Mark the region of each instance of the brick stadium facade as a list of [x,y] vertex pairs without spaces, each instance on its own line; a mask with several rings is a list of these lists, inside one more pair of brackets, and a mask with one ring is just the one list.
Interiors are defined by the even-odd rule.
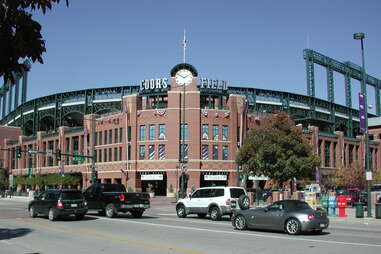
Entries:
[[[246,96],[239,94],[228,94],[223,81],[204,80],[198,85],[197,71],[190,65],[184,65],[194,73],[189,85],[179,85],[175,76],[177,68],[172,70],[170,79],[172,86],[166,86],[166,80],[154,79],[142,83],[140,92],[124,96],[122,100],[122,108],[120,112],[103,115],[88,114],[83,116],[83,127],[72,128],[64,126],[59,127],[57,132],[37,132],[35,138],[28,141],[28,137],[21,136],[19,127],[1,127],[0,139],[3,143],[2,148],[11,149],[11,152],[2,151],[3,168],[9,168],[12,175],[28,175],[28,168],[32,168],[34,174],[58,173],[62,167],[65,173],[80,173],[82,177],[82,188],[90,185],[92,169],[92,148],[95,148],[95,162],[98,180],[103,183],[121,183],[137,191],[146,191],[148,184],[153,184],[156,195],[166,195],[172,187],[176,193],[180,189],[181,172],[185,170],[188,177],[186,184],[187,192],[192,188],[215,185],[237,185],[239,178],[238,168],[235,162],[235,155],[245,136],[246,131],[260,125],[263,112],[248,111]],[[355,160],[363,161],[364,141],[361,135],[355,138],[344,137],[344,133],[340,131],[330,134],[319,131],[319,127],[310,125],[303,129],[315,152],[320,154],[322,163],[319,172],[322,177],[333,174],[335,169],[343,165],[348,165]],[[380,135],[381,129],[369,129],[373,140],[370,144],[372,170],[380,170],[381,166]],[[46,154],[49,150],[55,151],[58,147],[63,154],[61,162],[54,157]],[[19,145],[22,151],[34,150],[42,152],[36,154],[23,152],[21,158],[16,158],[15,149]],[[85,161],[75,161],[73,157],[64,154],[75,154],[88,156]],[[247,184],[250,188],[254,181],[249,178]]]

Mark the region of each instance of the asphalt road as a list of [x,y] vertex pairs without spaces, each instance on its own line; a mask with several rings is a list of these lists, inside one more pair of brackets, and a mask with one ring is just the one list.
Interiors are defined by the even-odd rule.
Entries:
[[381,253],[381,224],[379,220],[364,220],[360,223],[348,221],[331,220],[330,228],[321,235],[308,234],[295,236],[289,236],[283,233],[259,231],[235,231],[227,217],[223,221],[216,222],[191,216],[181,219],[176,216],[174,209],[174,204],[165,206],[152,204],[151,208],[139,220],[123,214],[119,217],[111,219],[91,213],[79,222],[74,219],[62,220],[51,222],[45,217],[29,218],[26,208],[27,201],[0,199],[0,254],[53,253],[95,253],[126,253],[130,254],[139,253],[186,253],[190,254],[203,253],[317,253],[373,253]]

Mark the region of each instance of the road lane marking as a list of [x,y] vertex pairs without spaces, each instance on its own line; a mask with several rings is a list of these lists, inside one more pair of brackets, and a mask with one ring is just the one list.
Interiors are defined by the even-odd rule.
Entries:
[[87,236],[104,239],[116,241],[129,244],[147,247],[164,250],[164,251],[168,251],[180,253],[193,254],[203,254],[205,253],[185,249],[169,247],[164,245],[138,241],[132,240],[101,234],[89,232],[77,230],[55,225],[51,225],[34,221],[22,219],[15,219],[16,221],[31,224],[37,225],[38,226],[56,230],[72,233],[76,233]]
[[[118,220],[118,223],[122,222],[127,223],[131,223],[149,225],[161,227],[180,229],[189,230],[209,232],[218,233],[229,234],[249,236],[254,236],[258,237],[267,238],[287,240],[302,241],[322,243],[329,244],[336,244],[356,246],[361,246],[374,247],[381,248],[381,244],[371,244],[363,243],[347,242],[339,241],[323,240],[304,238],[300,238],[281,236],[269,235],[265,235],[254,233],[249,233],[233,231],[227,231],[207,229],[190,227],[182,226],[178,226],[162,224],[158,224],[147,222],[136,221],[128,220]],[[115,221],[114,219],[98,217],[95,217],[99,219],[106,220]]]

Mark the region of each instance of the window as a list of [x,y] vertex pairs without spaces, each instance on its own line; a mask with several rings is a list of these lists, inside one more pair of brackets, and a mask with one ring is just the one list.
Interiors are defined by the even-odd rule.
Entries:
[[149,125],[149,140],[155,140],[155,125]]
[[228,146],[223,146],[222,149],[222,160],[228,160]]
[[108,144],[107,141],[107,130],[105,130],[104,133],[104,143],[105,145]]
[[218,160],[218,145],[213,145],[213,160]]
[[207,198],[211,197],[211,189],[201,189],[200,192],[200,198]]
[[222,139],[223,141],[227,141],[229,137],[228,136],[228,126],[223,126],[222,129]]
[[146,130],[145,125],[141,125],[140,128],[140,134],[139,139],[140,141],[144,141],[145,139],[145,134],[146,136],[145,132],[145,128]]
[[166,138],[166,125],[164,124],[160,124],[159,127],[159,140],[165,140]]
[[159,160],[165,160],[166,158],[166,153],[165,144],[159,144],[158,150],[159,148],[158,154],[159,152]]
[[180,140],[188,140],[188,124],[181,124],[181,135]]
[[95,141],[94,145],[97,146],[98,144],[98,132],[95,132]]
[[116,127],[114,130],[114,143],[118,143],[118,130]]
[[[122,143],[123,141],[123,128],[120,128],[119,131],[119,142]],[[131,127],[127,127],[129,128],[129,132]],[[130,142],[130,138],[129,136],[129,140]]]
[[213,125],[213,140],[217,141],[218,139],[219,126],[217,125]]
[[153,145],[149,145],[149,158],[150,160],[154,160],[155,158],[155,146]]
[[237,127],[237,143],[240,143],[240,127]]
[[104,159],[103,157],[104,160],[102,161],[107,162],[107,149],[104,149],[103,151]]
[[114,161],[118,161],[118,148],[114,148]]
[[142,145],[140,146],[139,147],[139,160],[144,160],[145,158],[145,147],[146,146]]
[[203,124],[202,127],[202,138],[203,140],[207,140],[209,139],[208,134],[210,133],[208,133],[209,131],[208,124]]
[[110,145],[112,142],[112,130],[111,129],[107,132],[109,133],[108,142]]
[[202,145],[201,158],[203,160],[208,160],[209,158],[209,151],[208,153],[209,146],[207,145]]
[[119,147],[119,160],[121,161],[123,159],[122,152],[122,147]]
[[184,160],[188,160],[188,144],[181,144],[180,147],[181,159]]
[[331,155],[330,152],[330,143],[332,142],[327,142],[326,140],[325,145],[325,167],[331,167],[330,162],[331,157],[329,156]]

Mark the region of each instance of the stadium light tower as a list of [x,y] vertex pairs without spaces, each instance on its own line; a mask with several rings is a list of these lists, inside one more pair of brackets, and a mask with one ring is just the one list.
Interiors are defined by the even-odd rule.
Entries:
[[368,107],[367,102],[366,79],[365,65],[364,54],[364,45],[363,40],[365,37],[365,33],[353,33],[353,39],[362,41],[361,42],[362,65],[361,71],[362,75],[361,84],[361,93],[363,97],[364,103],[363,101],[364,107],[363,111],[364,117],[363,126],[361,126],[361,119],[360,122],[360,129],[363,129],[363,131],[365,142],[365,150],[364,154],[365,160],[365,177],[367,184],[367,217],[372,217],[371,206],[371,200],[370,185],[372,178],[372,172],[369,167],[369,145],[368,122]]

